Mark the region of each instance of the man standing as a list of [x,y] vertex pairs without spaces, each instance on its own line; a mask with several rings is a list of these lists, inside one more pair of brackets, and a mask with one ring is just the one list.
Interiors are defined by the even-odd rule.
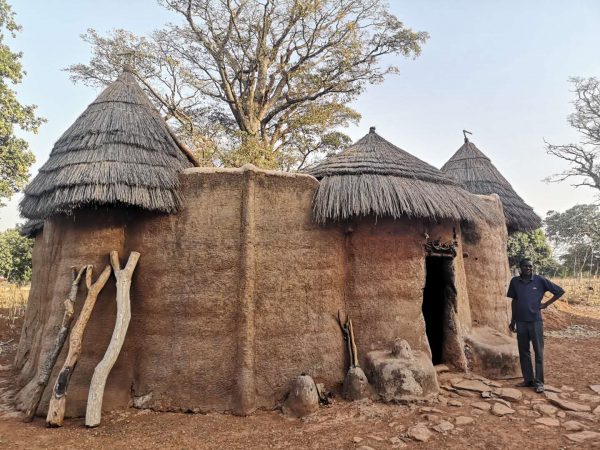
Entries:
[[[544,277],[537,275],[533,275],[533,266],[531,260],[523,259],[520,263],[520,275],[511,279],[507,295],[511,298],[512,316],[509,327],[511,331],[517,333],[517,338],[521,369],[524,381],[517,386],[524,387],[534,387],[537,393],[544,393],[543,354],[544,347],[543,334],[543,322],[541,312],[564,294],[564,290]],[[535,354],[535,378],[532,365],[530,346],[532,343]],[[545,292],[551,292],[554,296],[542,304]]]

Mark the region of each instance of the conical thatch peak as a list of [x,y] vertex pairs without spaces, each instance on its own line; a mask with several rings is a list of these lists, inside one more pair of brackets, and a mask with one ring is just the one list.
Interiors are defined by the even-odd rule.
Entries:
[[477,198],[460,187],[455,181],[443,174],[439,170],[387,141],[375,132],[375,128],[371,127],[370,132],[354,144],[338,154],[327,158],[323,162],[307,170],[310,174],[321,180],[314,201],[314,217],[317,222],[341,221],[354,217],[371,215],[397,218],[404,216],[437,220],[441,219],[468,220],[489,218],[485,209]]
[[25,190],[25,196],[20,205],[21,215],[33,219],[43,219],[55,214],[68,213],[80,207],[106,205],[138,207],[145,210],[169,213],[177,212],[181,206],[178,174],[182,169],[194,165],[192,156],[175,138],[162,118],[137,83],[132,73],[126,70],[97,97],[55,144],[48,160]]
[[507,225],[509,231],[527,231],[541,227],[541,220],[535,213],[514,190],[510,184],[499,172],[488,157],[465,137],[465,142],[440,170],[464,185],[472,193],[488,195],[494,193],[500,197],[503,207]]

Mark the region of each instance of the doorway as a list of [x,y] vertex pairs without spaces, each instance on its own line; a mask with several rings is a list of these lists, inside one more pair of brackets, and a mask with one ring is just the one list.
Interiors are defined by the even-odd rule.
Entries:
[[453,257],[444,255],[436,256],[426,256],[426,262],[425,267],[426,271],[425,284],[423,291],[422,313],[425,323],[426,333],[431,351],[433,364],[452,363],[450,355],[455,352],[450,351],[457,337],[455,324],[456,298],[456,289],[454,281],[454,274]]

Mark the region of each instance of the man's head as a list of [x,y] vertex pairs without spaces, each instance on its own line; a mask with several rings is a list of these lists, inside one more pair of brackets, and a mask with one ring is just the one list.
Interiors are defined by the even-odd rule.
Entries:
[[530,259],[522,259],[519,264],[520,268],[521,275],[527,276],[531,276],[533,271],[533,265]]

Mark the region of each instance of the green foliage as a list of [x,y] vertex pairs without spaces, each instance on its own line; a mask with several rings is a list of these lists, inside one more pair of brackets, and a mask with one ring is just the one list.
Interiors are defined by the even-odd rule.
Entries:
[[392,56],[417,57],[429,35],[408,28],[390,12],[386,0],[293,0],[263,1],[161,0],[162,5],[181,16],[181,23],[168,25],[146,37],[139,37],[125,30],[116,30],[104,37],[91,28],[82,38],[92,46],[92,57],[88,64],[77,64],[68,68],[73,80],[96,86],[104,86],[116,78],[125,64],[131,68],[152,100],[204,164],[235,166],[250,162],[260,167],[288,170],[299,169],[325,155],[339,150],[350,138],[337,130],[361,118],[349,105],[371,84],[381,83],[387,75],[398,73],[397,59],[387,58],[391,65],[383,65],[383,58]]
[[35,116],[35,105],[24,106],[18,101],[16,92],[9,86],[19,84],[22,80],[24,73],[20,60],[22,55],[11,51],[4,38],[6,30],[14,39],[15,33],[21,29],[14,20],[14,13],[5,0],[0,0],[0,206],[3,206],[2,199],[8,199],[16,192],[23,187],[29,177],[28,169],[35,160],[33,153],[29,149],[26,141],[15,136],[15,126],[25,131],[36,132],[44,119]]
[[2,276],[11,282],[22,284],[31,280],[32,252],[34,240],[21,236],[18,229],[10,229],[0,233],[0,276]]
[[563,263],[563,273],[574,276],[581,276],[585,270],[596,275],[598,268],[600,245],[600,206],[592,204],[576,205],[562,213],[554,211],[549,211],[545,220],[545,224],[548,236],[554,245],[561,253],[560,259]]
[[521,259],[527,258],[533,262],[537,273],[546,275],[553,274],[558,268],[558,264],[554,259],[552,255],[552,249],[547,239],[546,235],[542,229],[537,229],[527,232],[516,232],[509,235],[507,246],[507,250],[509,258],[509,264],[512,269],[517,268]]

